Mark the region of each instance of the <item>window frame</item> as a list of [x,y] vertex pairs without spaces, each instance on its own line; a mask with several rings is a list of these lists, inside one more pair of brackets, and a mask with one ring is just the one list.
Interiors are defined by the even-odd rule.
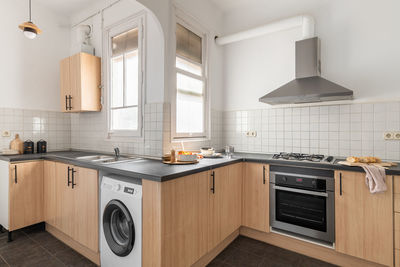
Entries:
[[[145,43],[145,12],[141,12],[111,25],[105,28],[105,34],[103,42],[105,44],[104,59],[106,87],[105,89],[106,93],[107,126],[107,139],[117,139],[130,137],[137,138],[143,138],[144,110],[145,88],[145,50],[146,52]],[[112,73],[111,69],[112,49],[112,39],[113,37],[130,30],[138,27],[138,72],[139,70],[138,79],[138,130],[112,130],[111,100],[112,94],[111,77]],[[124,65],[124,80],[126,80],[125,71],[125,62]],[[122,107],[127,109],[128,107]]]
[[[209,99],[210,91],[208,79],[208,62],[209,64],[208,43],[209,33],[194,19],[177,10],[175,25],[176,30],[176,24],[178,23],[202,38],[202,77],[176,67],[176,58],[179,57],[176,53],[176,44],[174,47],[174,66],[173,64],[174,72],[173,87],[171,101],[171,142],[192,141],[201,141],[208,140],[210,136],[210,103]],[[204,131],[200,133],[177,133],[176,129],[177,121],[177,95],[178,91],[177,84],[177,77],[178,73],[183,74],[183,75],[203,81],[204,85],[204,101],[203,106],[204,110],[203,113],[204,119],[203,123]],[[198,65],[200,64],[184,57],[183,59],[193,64]],[[175,41],[176,39],[176,31],[174,31]]]

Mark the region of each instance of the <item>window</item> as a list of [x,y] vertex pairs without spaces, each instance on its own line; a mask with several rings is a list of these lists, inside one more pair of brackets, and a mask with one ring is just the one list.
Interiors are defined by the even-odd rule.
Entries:
[[207,125],[208,121],[207,89],[205,55],[205,35],[193,29],[189,29],[183,22],[176,23],[176,87],[173,102],[173,139],[194,138],[206,138],[208,129]]
[[109,46],[108,53],[108,115],[109,135],[113,136],[141,136],[142,130],[142,96],[143,86],[142,79],[143,75],[142,44],[142,18],[136,18],[109,28],[107,37]]

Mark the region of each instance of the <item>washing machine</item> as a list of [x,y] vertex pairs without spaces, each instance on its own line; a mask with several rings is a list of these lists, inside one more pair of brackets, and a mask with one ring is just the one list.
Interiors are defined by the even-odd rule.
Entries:
[[141,181],[128,178],[109,175],[111,176],[103,176],[101,182],[101,190],[100,194],[101,201],[100,208],[101,212],[100,221],[100,258],[102,267],[142,267],[142,190]]

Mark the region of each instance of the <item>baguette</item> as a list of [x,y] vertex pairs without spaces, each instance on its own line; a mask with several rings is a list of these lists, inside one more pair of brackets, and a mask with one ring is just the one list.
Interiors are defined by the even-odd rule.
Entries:
[[346,161],[353,163],[381,163],[381,159],[377,157],[347,157]]

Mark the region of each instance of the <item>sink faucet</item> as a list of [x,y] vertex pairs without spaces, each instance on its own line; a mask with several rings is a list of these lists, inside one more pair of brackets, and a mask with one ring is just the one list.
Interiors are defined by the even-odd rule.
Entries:
[[118,158],[120,157],[120,150],[117,146],[115,149],[114,147],[115,157]]

